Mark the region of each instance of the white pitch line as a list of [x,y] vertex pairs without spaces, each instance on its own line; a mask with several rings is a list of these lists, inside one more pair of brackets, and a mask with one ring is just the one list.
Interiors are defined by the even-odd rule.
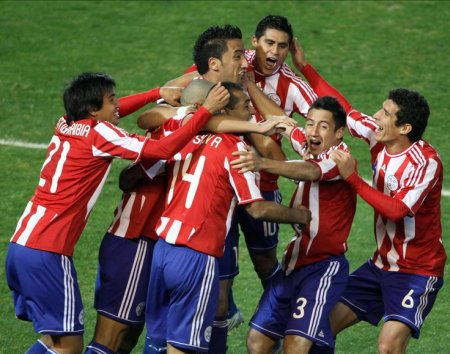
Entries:
[[[0,139],[0,145],[29,148],[38,149],[45,149],[49,146],[47,144],[31,143],[16,140]],[[449,197],[450,195],[450,191],[448,190],[443,189],[442,192],[442,196]],[[366,183],[370,184],[371,186],[372,181],[365,179]]]

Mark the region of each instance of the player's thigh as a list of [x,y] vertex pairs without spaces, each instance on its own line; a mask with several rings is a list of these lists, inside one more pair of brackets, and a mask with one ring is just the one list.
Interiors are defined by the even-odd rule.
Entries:
[[84,311],[76,272],[72,258],[51,252],[36,250],[16,244],[10,244],[7,261],[7,274],[9,286],[12,290],[15,306],[16,315],[21,319],[32,321],[35,331],[42,334],[59,335],[67,333],[73,335],[84,333]]
[[218,258],[219,270],[219,279],[221,280],[232,279],[239,274],[238,256],[239,236],[239,231],[236,217],[233,217],[230,227],[225,240],[224,253],[222,257]]
[[99,267],[97,277],[95,296],[95,309],[101,314],[115,320],[131,325],[142,324],[144,321],[144,310],[146,301],[153,249],[155,241],[144,237],[133,239],[127,239],[115,236],[107,233],[102,242],[99,253]]
[[284,354],[305,354],[309,353],[309,351],[313,343],[312,341],[306,338],[299,336],[291,335],[287,335],[284,340],[283,346]]
[[420,329],[431,310],[436,299],[437,295],[443,284],[443,279],[439,277],[405,273],[383,271],[382,285],[382,290],[384,306],[384,319],[386,323],[391,320],[401,322],[411,328],[413,338],[418,338],[420,334]]
[[276,340],[270,337],[263,333],[251,328],[248,334],[247,339],[247,349],[250,354],[257,353],[270,353],[276,342]]

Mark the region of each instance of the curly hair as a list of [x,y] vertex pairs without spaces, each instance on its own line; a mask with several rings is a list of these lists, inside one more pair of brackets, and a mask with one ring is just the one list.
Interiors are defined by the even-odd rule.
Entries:
[[400,126],[406,124],[410,124],[412,128],[408,135],[409,141],[414,142],[420,140],[426,128],[430,112],[429,106],[425,98],[418,92],[403,88],[398,88],[389,92],[388,99],[391,99],[399,108],[396,114],[397,119],[396,126]]

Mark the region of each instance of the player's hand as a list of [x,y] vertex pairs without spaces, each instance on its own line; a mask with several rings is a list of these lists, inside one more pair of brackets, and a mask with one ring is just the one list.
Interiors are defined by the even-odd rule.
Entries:
[[276,120],[280,122],[278,123],[282,123],[286,125],[287,126],[294,127],[298,126],[298,124],[296,120],[292,118],[285,115],[267,115],[266,118],[266,120]]
[[180,100],[183,87],[165,86],[164,86],[160,88],[160,93],[162,98],[168,103],[172,106],[180,106]]
[[304,229],[308,223],[309,224],[311,222],[312,216],[311,211],[304,206],[300,205],[296,207],[299,211],[299,222],[294,224],[292,224],[292,226],[296,232],[296,233],[300,234],[302,229]]
[[139,164],[130,164],[123,169],[120,174],[119,179],[119,188],[124,192],[128,192],[136,188],[145,180],[143,172]]
[[306,65],[307,63],[305,55],[304,50],[301,46],[296,36],[294,38],[291,43],[290,50],[292,61],[297,69],[301,71]]
[[274,134],[279,134],[283,133],[286,129],[287,127],[283,122],[282,118],[280,116],[280,119],[276,119],[264,121],[256,124],[258,128],[256,132],[260,134],[262,134],[266,136],[271,136]]
[[339,170],[340,175],[343,179],[347,179],[356,169],[356,163],[354,158],[348,153],[342,150],[335,150],[330,153],[330,157],[336,164]]
[[248,146],[246,150],[241,150],[231,153],[235,156],[240,156],[231,162],[231,166],[235,169],[239,169],[239,173],[243,173],[251,171],[260,171],[263,166],[263,158],[260,157],[254,148]]
[[224,108],[228,104],[230,97],[228,90],[219,83],[214,86],[210,91],[203,105],[210,112],[214,114],[218,112]]

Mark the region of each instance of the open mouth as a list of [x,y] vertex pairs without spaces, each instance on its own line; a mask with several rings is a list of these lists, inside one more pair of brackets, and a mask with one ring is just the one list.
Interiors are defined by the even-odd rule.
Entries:
[[311,148],[317,148],[321,146],[321,141],[320,141],[316,139],[309,139],[308,146]]
[[277,61],[276,58],[275,58],[270,57],[266,58],[266,62],[267,68],[268,66],[271,70],[272,69],[277,65]]

